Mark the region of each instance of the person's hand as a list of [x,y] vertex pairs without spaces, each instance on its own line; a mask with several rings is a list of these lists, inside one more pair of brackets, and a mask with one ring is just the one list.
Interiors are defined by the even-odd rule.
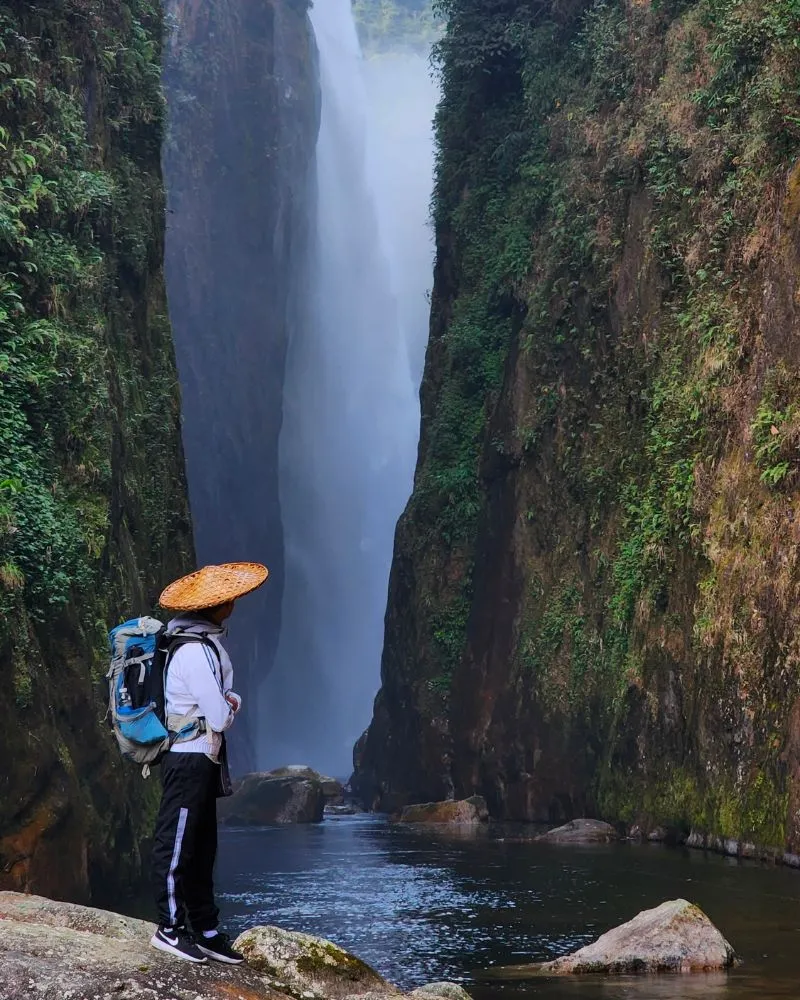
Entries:
[[239,695],[232,691],[228,691],[225,695],[225,699],[231,707],[235,715],[241,709],[241,699]]

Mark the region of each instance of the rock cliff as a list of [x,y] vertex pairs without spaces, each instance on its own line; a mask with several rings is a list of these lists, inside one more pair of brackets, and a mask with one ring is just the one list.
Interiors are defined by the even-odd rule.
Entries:
[[662,823],[795,851],[800,841],[799,522],[797,518],[800,362],[800,117],[796,5],[759,0],[577,3],[447,0],[448,28],[439,50],[444,96],[437,123],[440,151],[435,202],[437,257],[429,344],[422,396],[422,435],[414,493],[397,530],[381,682],[372,725],[358,748],[357,786],[370,803],[391,809],[410,801],[482,794],[495,817],[559,820],[587,813],[649,826]]
[[[162,585],[195,564],[184,471],[179,388],[165,294],[162,147],[169,186],[168,285],[183,387],[185,436],[200,560],[265,559],[274,577],[268,597],[238,613],[233,651],[246,696],[250,668],[267,669],[277,633],[282,557],[275,477],[285,346],[298,303],[318,112],[315,55],[305,0],[126,1],[101,4],[59,0],[45,6],[11,1],[0,11],[0,433],[0,702],[6,720],[0,740],[0,886],[78,900],[120,889],[141,873],[140,843],[152,824],[158,789],[122,763],[103,721],[106,628],[123,617],[152,611]],[[172,120],[165,145],[162,64]],[[265,640],[258,648],[254,623],[260,615]],[[247,757],[246,739],[236,747],[240,761]]]
[[55,0],[45,5],[9,0],[0,9],[0,587],[0,886],[81,899],[95,886],[118,887],[138,873],[140,837],[152,814],[154,790],[121,762],[103,720],[108,623],[151,609],[163,583],[189,567],[193,557],[186,498],[175,367],[162,272],[164,208],[160,166],[163,108],[159,79],[162,24],[159,4],[144,0],[100,4]]
[[[168,36],[164,76],[170,119],[164,162],[168,201],[166,268],[170,308],[183,394],[184,434],[193,522],[200,562],[255,559],[270,566],[270,581],[263,591],[236,609],[229,646],[236,668],[236,683],[248,702],[257,680],[270,669],[277,644],[283,582],[283,547],[277,477],[286,348],[292,330],[302,323],[307,233],[313,213],[313,162],[319,118],[316,50],[308,16],[309,0],[202,0],[168,0]],[[239,770],[252,770],[255,763],[244,714],[234,736],[234,754]]]

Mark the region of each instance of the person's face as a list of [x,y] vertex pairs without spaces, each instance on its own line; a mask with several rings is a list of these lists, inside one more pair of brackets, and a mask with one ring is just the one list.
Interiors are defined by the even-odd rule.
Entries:
[[222,605],[208,610],[206,614],[209,619],[216,624],[220,625],[229,618],[233,611],[234,607],[234,602],[230,601]]

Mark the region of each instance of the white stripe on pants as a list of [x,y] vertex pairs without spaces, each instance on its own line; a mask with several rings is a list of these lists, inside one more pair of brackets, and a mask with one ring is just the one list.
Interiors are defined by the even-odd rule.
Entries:
[[182,844],[188,816],[188,809],[184,807],[180,809],[177,827],[175,844],[167,879],[167,887],[170,913],[173,925],[173,927],[176,919],[177,909],[175,894],[175,872],[179,863]]

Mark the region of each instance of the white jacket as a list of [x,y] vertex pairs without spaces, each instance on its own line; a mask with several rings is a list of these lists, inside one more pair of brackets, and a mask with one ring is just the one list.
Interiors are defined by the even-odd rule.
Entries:
[[[179,646],[169,661],[165,689],[166,715],[203,717],[206,721],[207,731],[194,739],[172,745],[173,752],[188,752],[203,753],[217,759],[223,742],[220,734],[230,727],[241,704],[241,699],[232,691],[233,673],[231,661],[220,640],[225,633],[224,628],[196,615],[180,615],[170,621],[168,627],[170,632],[178,631],[206,635],[215,648],[216,652],[203,642],[189,642]],[[235,710],[226,699],[225,695],[232,695],[236,703]]]

